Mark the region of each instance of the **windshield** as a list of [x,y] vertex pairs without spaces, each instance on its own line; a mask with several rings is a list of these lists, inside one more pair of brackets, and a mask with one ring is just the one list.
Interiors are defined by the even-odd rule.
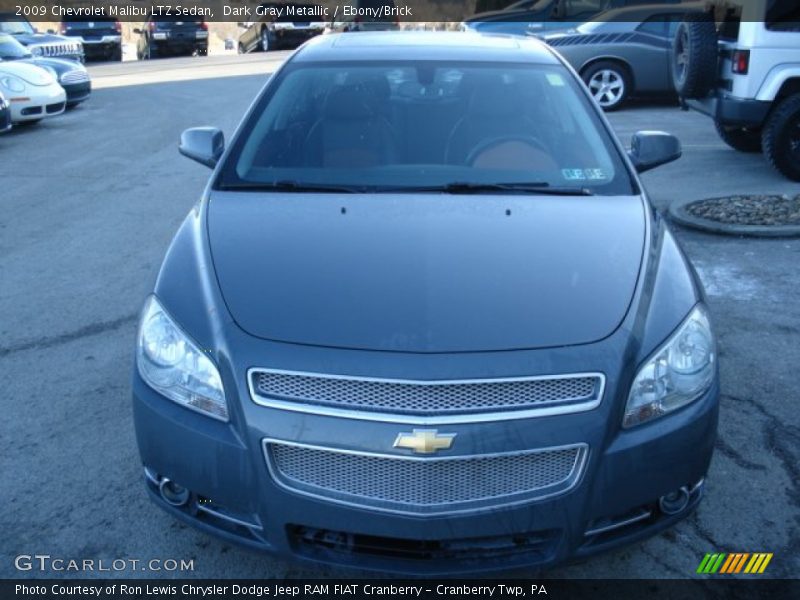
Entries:
[[601,194],[631,194],[631,180],[615,146],[583,91],[564,67],[519,64],[413,62],[300,63],[283,69],[255,107],[234,144],[216,185],[220,187],[256,187],[261,184],[304,186],[345,186],[362,191],[407,190],[453,185],[528,184],[554,188],[575,187]]
[[7,59],[12,59],[27,58],[32,56],[25,47],[9,34],[0,33],[0,58]]
[[0,21],[0,33],[5,33],[13,35],[26,35],[34,33],[34,29],[27,21],[19,20],[9,20],[5,21]]

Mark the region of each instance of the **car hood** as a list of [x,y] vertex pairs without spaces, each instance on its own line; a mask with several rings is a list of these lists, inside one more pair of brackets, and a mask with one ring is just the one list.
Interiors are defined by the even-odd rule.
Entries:
[[74,41],[67,37],[53,34],[41,33],[17,35],[13,37],[20,43],[24,45],[33,45],[55,43],[73,42]]
[[413,352],[490,351],[585,344],[599,340],[616,331],[630,306],[641,265],[646,227],[644,205],[639,197],[542,197],[502,196],[281,194],[213,192],[208,209],[208,232],[211,253],[222,295],[236,323],[251,335],[277,341],[356,349]]
[[4,61],[0,63],[0,73],[6,73],[18,77],[28,83],[35,86],[47,86],[55,83],[55,78],[45,69],[25,61]]
[[54,58],[31,57],[33,58],[20,59],[38,66],[51,68],[60,75],[62,75],[67,72],[76,71],[86,72],[86,68],[73,60]]

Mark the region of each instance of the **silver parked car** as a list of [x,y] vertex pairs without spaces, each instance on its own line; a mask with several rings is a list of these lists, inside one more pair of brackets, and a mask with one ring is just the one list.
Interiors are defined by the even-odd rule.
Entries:
[[702,12],[702,3],[693,3],[688,4],[648,5],[619,9],[605,12],[592,21],[581,25],[573,31],[548,35],[543,38],[562,55],[578,72],[601,107],[606,110],[618,109],[632,94],[674,93],[670,70],[670,51],[675,32],[679,24],[687,14]]

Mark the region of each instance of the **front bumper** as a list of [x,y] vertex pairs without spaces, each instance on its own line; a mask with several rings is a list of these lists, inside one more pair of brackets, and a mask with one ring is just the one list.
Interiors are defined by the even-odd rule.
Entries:
[[306,41],[322,33],[323,30],[319,28],[297,28],[293,29],[277,29],[271,33],[271,40],[276,47],[285,48],[294,48],[302,44]]
[[[261,445],[265,438],[308,443],[323,447],[365,451],[386,447],[386,440],[393,440],[405,425],[299,413],[255,405],[240,382],[226,381],[226,390],[239,389],[241,401],[231,400],[232,423],[222,423],[180,407],[149,388],[136,373],[133,382],[134,414],[138,442],[152,500],[175,516],[205,531],[252,548],[306,560],[390,572],[442,574],[542,567],[599,552],[655,534],[688,515],[700,499],[715,440],[719,390],[717,381],[705,396],[672,415],[630,430],[620,430],[617,382],[609,382],[602,404],[595,410],[570,415],[447,425],[446,430],[458,434],[458,452],[467,455],[587,443],[588,455],[577,485],[563,493],[527,503],[461,513],[422,516],[390,513],[335,503],[286,490],[272,478]],[[165,476],[192,491],[190,503],[180,507],[168,505],[157,492],[158,483]],[[658,498],[682,487],[692,490],[687,508],[669,516],[658,509]]]
[[207,51],[208,47],[208,38],[202,38],[198,39],[192,38],[169,38],[161,40],[151,40],[153,50],[159,55],[166,56],[166,55],[179,54],[196,51]]
[[66,94],[66,101],[68,106],[73,106],[89,98],[91,94],[91,81],[72,84],[61,84]]
[[684,100],[685,106],[710,117],[724,125],[738,126],[755,128],[763,126],[771,108],[771,103],[748,99],[743,99],[732,96],[727,93],[719,93],[703,99],[692,99]]

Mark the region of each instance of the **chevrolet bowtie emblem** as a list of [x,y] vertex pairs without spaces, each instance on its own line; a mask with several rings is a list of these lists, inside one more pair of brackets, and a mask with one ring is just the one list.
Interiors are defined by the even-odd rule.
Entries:
[[439,450],[448,449],[451,447],[456,434],[439,434],[436,429],[414,429],[412,433],[399,433],[393,445],[397,448],[409,449],[418,454],[429,454],[437,452]]

